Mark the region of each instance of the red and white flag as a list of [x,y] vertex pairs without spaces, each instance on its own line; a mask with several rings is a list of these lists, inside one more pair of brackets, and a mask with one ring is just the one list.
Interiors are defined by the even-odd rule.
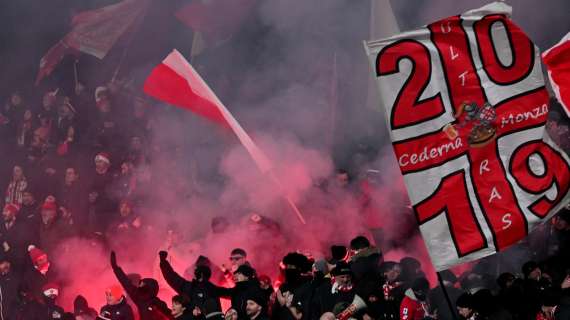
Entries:
[[237,121],[186,59],[175,49],[154,69],[146,80],[144,86],[144,92],[157,99],[193,112],[223,126],[231,128],[251,156],[262,173],[267,173],[272,167],[270,161],[266,156],[257,146]]
[[549,97],[542,72],[540,51],[520,28],[510,20],[511,7],[503,2],[495,2],[478,9],[437,21],[426,26],[385,39],[367,42],[365,47],[371,63],[394,149],[420,229],[435,268],[440,271],[461,263],[475,260],[505,249],[527,236],[533,229],[553,216],[570,201],[570,158],[553,143],[545,129],[549,106]]
[[98,9],[82,12],[73,17],[72,22],[72,30],[42,57],[38,74],[36,78],[36,86],[45,76],[49,75],[66,54],[76,51],[82,52],[103,59],[120,38],[127,32],[131,30],[144,16],[148,7],[149,0],[123,0],[121,2]]
[[176,18],[189,27],[203,35],[207,44],[212,45],[219,41],[225,40],[238,30],[249,15],[256,4],[256,0],[195,0],[183,7],[175,13]]
[[570,33],[568,33],[560,42],[542,54],[543,60],[548,70],[549,79],[555,94],[558,100],[561,104],[568,117],[570,117]]

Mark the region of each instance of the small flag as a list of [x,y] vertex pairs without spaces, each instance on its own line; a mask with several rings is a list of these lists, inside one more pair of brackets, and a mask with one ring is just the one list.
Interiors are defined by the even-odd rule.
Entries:
[[570,33],[568,33],[560,42],[542,54],[543,60],[547,67],[549,79],[555,94],[558,100],[562,106],[567,116],[570,117]]

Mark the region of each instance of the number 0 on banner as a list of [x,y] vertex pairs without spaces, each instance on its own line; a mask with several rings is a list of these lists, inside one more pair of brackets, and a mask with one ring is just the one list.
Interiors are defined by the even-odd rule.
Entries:
[[368,42],[365,46],[375,74],[393,145],[421,231],[436,269],[441,270],[495,253],[521,240],[537,225],[554,214],[570,201],[570,160],[550,139],[544,128],[547,118],[549,98],[542,74],[540,52],[523,31],[510,21],[511,7],[501,2],[432,23],[425,28],[403,33],[388,39]]

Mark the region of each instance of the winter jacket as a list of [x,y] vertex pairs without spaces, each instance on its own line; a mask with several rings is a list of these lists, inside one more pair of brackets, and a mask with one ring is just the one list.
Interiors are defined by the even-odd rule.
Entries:
[[[88,222],[88,196],[87,192],[80,183],[77,181],[70,185],[63,183],[59,191],[59,204],[64,207],[71,211],[74,222],[76,226],[82,229],[87,229],[85,227]],[[86,231],[88,230],[81,230]]]
[[95,231],[99,231],[104,232],[108,227],[109,223],[113,220],[112,217],[115,213],[118,206],[111,195],[111,189],[113,182],[113,178],[112,173],[108,172],[104,174],[99,174],[95,173],[91,178],[91,184],[88,189],[88,193],[96,193],[97,195],[95,202],[89,204],[89,215],[90,223],[95,227]]
[[456,307],[455,303],[459,297],[462,293],[462,291],[452,286],[446,286],[445,289],[447,293],[452,304],[453,314],[446,300],[444,292],[440,285],[430,291],[429,295],[428,295],[431,306],[435,309],[437,309],[438,320],[453,320],[458,318]]
[[34,203],[30,205],[22,205],[22,206],[18,214],[19,217],[21,217],[26,220],[27,223],[32,226],[39,226],[41,218],[40,215],[40,206],[36,203]]
[[334,284],[327,282],[319,287],[314,294],[311,310],[312,314],[311,319],[319,319],[322,314],[326,312],[332,312],[336,304],[345,302],[351,304],[353,301],[356,293],[354,289],[347,291],[340,291],[335,288]]
[[6,275],[0,277],[0,319],[12,319],[15,311],[17,307],[19,294],[20,282],[20,278],[16,276],[11,272]]
[[43,306],[43,311],[45,315],[47,315],[46,319],[51,320],[61,320],[64,316],[65,312],[63,308],[57,305],[53,304],[47,304]]
[[354,276],[355,283],[361,283],[365,284],[377,280],[376,284],[380,279],[379,265],[382,259],[382,252],[378,248],[372,247],[368,247],[370,248],[363,249],[357,254],[351,258],[350,266]]
[[402,301],[400,308],[400,320],[421,320],[428,316],[428,308],[427,303],[419,301],[415,296],[414,292],[410,289],[406,290],[404,299]]
[[384,281],[382,285],[379,289],[380,292],[375,293],[374,298],[369,297],[367,300],[368,309],[367,313],[373,317],[382,320],[395,320],[399,319],[400,311],[400,306],[403,299],[405,291],[408,289],[407,285],[401,282],[391,283]]
[[38,302],[34,299],[23,299],[18,305],[12,317],[5,319],[26,320],[46,320],[46,316],[47,312],[45,305]]
[[39,240],[37,236],[37,230],[34,229],[32,225],[27,224],[25,220],[16,218],[14,223],[8,230],[4,222],[0,223],[0,250],[4,251],[8,256],[12,262],[12,270],[22,270],[29,260],[28,249],[28,245],[37,244]]
[[133,285],[125,272],[115,263],[112,267],[114,274],[130,298],[137,307],[141,320],[162,320],[170,318],[170,311],[165,302],[159,299],[157,295],[159,289],[156,280],[148,278],[141,280],[144,284],[144,289]]
[[[304,278],[297,283],[293,285],[285,283],[279,288],[281,293],[290,292],[293,296],[292,304],[299,308],[302,313],[304,318],[309,319],[311,312],[313,298],[316,288],[320,287],[323,283],[320,278],[317,280],[308,278]],[[276,298],[271,310],[271,319],[278,320],[295,320],[290,310],[285,306],[281,306],[279,302]]]
[[190,312],[187,308],[184,313],[181,315],[172,319],[177,320],[195,320],[194,316],[193,315],[191,310]]
[[[238,319],[247,319],[246,310],[247,300],[250,295],[261,290],[259,286],[259,282],[255,279],[250,279],[250,280],[239,282],[237,282],[233,288],[218,288],[220,291],[222,297],[231,297],[231,308],[236,310],[238,313]],[[261,307],[267,308],[267,304]]]
[[212,312],[221,311],[221,306],[219,298],[228,294],[228,289],[219,287],[208,281],[202,282],[195,280],[189,281],[185,279],[173,270],[173,268],[167,260],[161,260],[160,267],[163,277],[171,288],[179,294],[188,296],[193,304],[192,307],[197,306],[203,311],[206,300],[215,299],[215,310],[208,310],[208,312]]
[[57,247],[63,240],[74,235],[73,231],[73,227],[68,219],[66,220],[56,216],[55,220],[48,224],[42,223],[39,228],[40,246],[48,255],[53,255]]
[[122,297],[121,301],[115,305],[106,305],[102,307],[100,313],[101,317],[112,320],[134,320],[133,310],[130,305],[126,302],[126,298]]

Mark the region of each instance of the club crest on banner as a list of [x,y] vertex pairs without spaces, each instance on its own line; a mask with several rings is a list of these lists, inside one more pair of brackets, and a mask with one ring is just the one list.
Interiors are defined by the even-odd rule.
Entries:
[[436,270],[443,270],[457,264],[481,258],[502,250],[526,237],[531,230],[549,218],[569,202],[570,160],[552,141],[545,130],[549,100],[542,72],[540,51],[520,28],[510,20],[511,8],[503,2],[495,2],[481,8],[443,19],[416,30],[405,32],[387,39],[366,42],[365,47],[375,75],[393,146],[421,232]]

